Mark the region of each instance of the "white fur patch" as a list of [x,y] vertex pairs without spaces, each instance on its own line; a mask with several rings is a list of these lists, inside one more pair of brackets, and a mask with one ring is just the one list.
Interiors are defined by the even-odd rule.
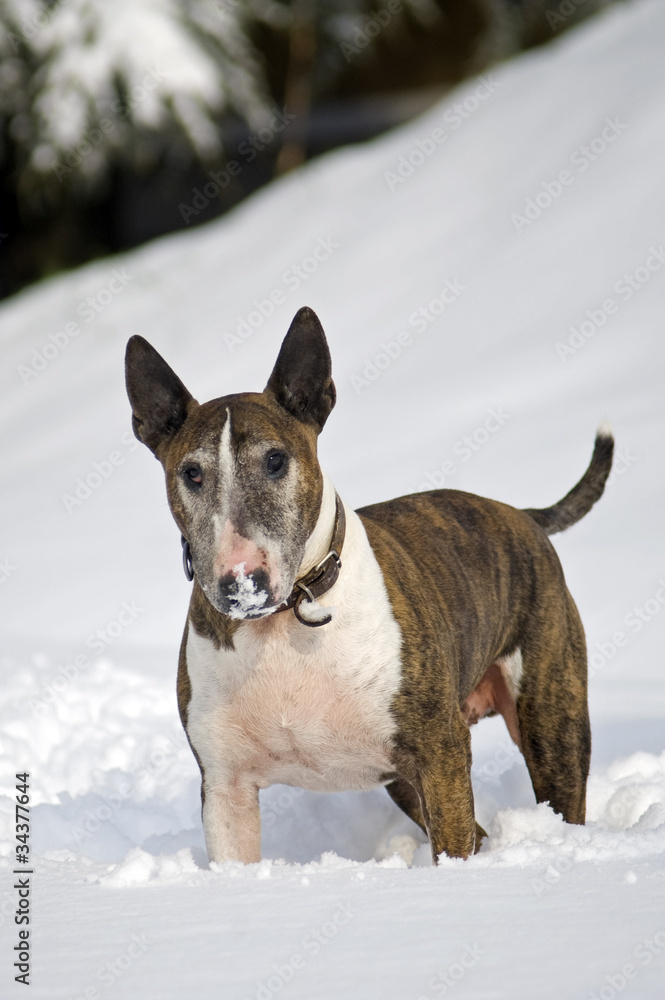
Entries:
[[514,701],[518,698],[523,670],[523,663],[521,650],[518,646],[512,654],[500,658],[496,661],[499,666],[509,691]]
[[332,533],[336,510],[336,491],[328,476],[322,472],[323,481],[321,505],[317,522],[306,543],[300,570],[299,576],[303,575],[320,562],[327,553]]
[[231,416],[230,409],[227,407],[226,411],[227,417],[222,429],[220,437],[219,452],[219,464],[221,474],[224,480],[230,483],[233,476],[234,468],[234,460],[231,447]]
[[235,464],[231,447],[231,415],[228,406],[226,410],[227,418],[221,431],[218,453],[220,479],[224,485],[221,507],[212,514],[212,521],[215,532],[215,550],[219,550],[224,528],[227,518],[228,500],[234,477]]
[[[400,685],[401,633],[392,612],[383,577],[359,517],[346,508],[347,528],[340,575],[334,587],[320,600],[338,609],[332,622],[315,630],[298,623],[292,612],[244,622],[234,635],[234,650],[216,650],[212,642],[198,635],[190,624],[185,654],[192,693],[188,711],[188,734],[204,769],[206,796],[203,819],[210,859],[245,858],[256,853],[256,844],[230,848],[228,838],[239,840],[245,836],[233,817],[241,804],[252,800],[256,789],[282,782],[321,792],[372,788],[384,782],[391,770],[391,751],[395,725],[389,706]],[[326,529],[329,542],[332,518]]]

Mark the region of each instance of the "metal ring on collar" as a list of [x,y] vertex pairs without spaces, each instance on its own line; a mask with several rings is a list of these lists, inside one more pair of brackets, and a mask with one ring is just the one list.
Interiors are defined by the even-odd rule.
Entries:
[[300,588],[301,592],[296,599],[293,605],[294,614],[297,620],[302,624],[309,627],[319,627],[328,624],[332,619],[332,614],[328,614],[319,619],[313,620],[309,620],[303,617],[300,611],[300,605],[303,599],[307,596],[309,601],[313,602],[315,600],[309,589],[306,585],[300,583],[296,585]]
[[190,547],[187,539],[183,536],[181,536],[183,567],[187,580],[191,582],[194,577],[193,565]]

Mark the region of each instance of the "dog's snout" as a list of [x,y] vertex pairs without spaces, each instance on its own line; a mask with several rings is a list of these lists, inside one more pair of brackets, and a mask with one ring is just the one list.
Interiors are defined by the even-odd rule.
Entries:
[[269,574],[264,568],[259,567],[246,574],[243,566],[234,566],[232,571],[225,574],[218,581],[218,592],[220,604],[225,613],[234,618],[246,618],[260,616],[264,614],[277,603],[272,590]]
[[242,569],[234,567],[234,571],[225,574],[219,581],[219,590],[222,595],[232,593],[244,584],[248,583],[253,586],[256,590],[265,590],[267,593],[270,589],[270,581],[269,576],[266,570],[260,567],[246,574]]

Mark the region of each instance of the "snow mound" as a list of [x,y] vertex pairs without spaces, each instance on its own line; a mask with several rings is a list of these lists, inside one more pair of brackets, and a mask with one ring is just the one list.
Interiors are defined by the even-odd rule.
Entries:
[[167,884],[174,882],[181,882],[183,877],[198,871],[197,866],[189,849],[183,849],[172,855],[164,855],[156,857],[136,847],[130,851],[122,862],[116,866],[105,876],[100,877],[99,882],[114,887],[124,887],[149,883],[158,881]]
[[[33,774],[34,849],[48,857],[81,857],[113,866],[99,881],[116,886],[177,880],[177,876],[207,869],[199,813],[199,777],[183,730],[174,714],[173,696],[150,675],[100,656],[66,685],[56,684],[63,671],[42,655],[29,664],[5,660],[5,671],[11,678],[0,698],[0,724],[5,735],[1,777],[0,857],[8,858],[13,850],[12,762],[20,759]],[[665,754],[635,753],[592,772],[588,786],[587,826],[569,826],[545,804],[528,807],[528,791],[517,783],[517,807],[505,808],[500,790],[518,774],[528,783],[520,753],[514,748],[502,756],[509,766],[498,776],[485,763],[477,766],[474,777],[479,802],[492,801],[492,816],[481,852],[467,863],[471,867],[535,865],[560,858],[570,862],[649,858],[665,851]],[[371,867],[428,867],[432,860],[423,833],[396,810],[383,790],[368,793],[316,794],[281,785],[261,792],[264,864],[247,872],[248,877],[269,877],[275,864],[298,868],[306,875],[332,870],[356,872]],[[244,867],[231,864],[214,867],[219,874],[235,878]],[[443,865],[458,863],[442,857]]]

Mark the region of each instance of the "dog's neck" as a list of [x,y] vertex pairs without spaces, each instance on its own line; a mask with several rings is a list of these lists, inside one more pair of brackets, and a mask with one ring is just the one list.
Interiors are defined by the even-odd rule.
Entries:
[[302,577],[321,561],[329,552],[335,522],[336,508],[336,491],[328,476],[322,471],[323,479],[322,496],[319,514],[315,527],[307,540],[303,556],[298,573],[298,578]]

